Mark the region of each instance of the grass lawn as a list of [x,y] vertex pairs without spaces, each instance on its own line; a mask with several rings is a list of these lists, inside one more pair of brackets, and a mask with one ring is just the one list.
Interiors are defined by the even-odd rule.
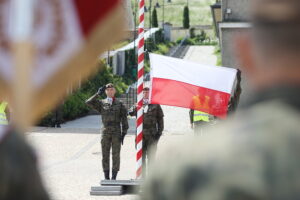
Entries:
[[[198,25],[209,25],[213,23],[212,18],[210,6],[211,5],[216,1],[212,0],[188,0],[190,13],[190,24],[191,26]],[[183,16],[183,9],[186,4],[187,4],[187,0],[170,0],[173,2],[169,3],[165,0],[165,7],[164,11],[165,15],[164,17],[164,21],[173,24],[173,26],[182,26]],[[152,0],[152,10],[157,2],[158,2],[161,8],[157,8],[158,19],[159,25],[163,20],[163,0]],[[149,28],[149,12],[145,12],[145,26]],[[146,7],[149,9],[150,0],[145,0]],[[139,1],[135,0],[132,0],[132,6],[134,9],[134,3]],[[137,8],[138,7],[138,3],[136,3]]]

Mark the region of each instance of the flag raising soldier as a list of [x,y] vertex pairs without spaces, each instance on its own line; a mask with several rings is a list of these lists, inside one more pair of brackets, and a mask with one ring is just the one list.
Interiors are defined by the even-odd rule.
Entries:
[[[155,154],[157,148],[157,144],[162,134],[164,127],[164,122],[163,118],[164,116],[161,106],[158,104],[150,104],[149,101],[149,87],[145,87],[143,90],[143,145],[142,149],[143,155],[142,157],[143,161],[143,173],[145,176],[146,170],[146,160],[149,162]],[[136,106],[133,106],[129,111],[129,115],[134,116],[136,116],[137,112]]]
[[[102,145],[102,164],[104,175],[106,180],[110,179],[110,149],[112,149],[112,174],[111,179],[114,180],[116,179],[118,172],[120,168],[120,158],[121,142],[123,145],[123,141],[128,129],[127,110],[122,102],[118,101],[115,97],[116,92],[113,84],[110,83],[105,86],[99,88],[98,92],[86,101],[86,104],[99,112],[102,118],[103,127],[102,132],[101,147]],[[98,101],[98,97],[106,92],[107,98]]]

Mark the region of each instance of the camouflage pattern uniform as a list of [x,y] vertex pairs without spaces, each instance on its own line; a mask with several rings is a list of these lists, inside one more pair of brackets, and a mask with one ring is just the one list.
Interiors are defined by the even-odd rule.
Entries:
[[[146,158],[151,161],[151,155],[155,155],[157,147],[157,144],[164,128],[164,123],[163,119],[164,115],[161,106],[157,104],[144,104],[143,107],[144,111],[143,120],[143,150],[142,148],[143,154],[143,162],[144,170],[145,172],[146,162]],[[136,108],[135,106],[130,109],[129,114],[132,116],[136,116],[137,112]],[[147,112],[145,109],[147,105]]]
[[200,138],[189,138],[167,148],[162,156],[158,158],[143,189],[144,193],[140,199],[147,200],[194,200],[199,199],[212,200],[235,200],[239,199],[246,200],[283,199],[300,199],[300,170],[300,159],[299,155],[300,147],[300,86],[297,88],[279,88],[262,92],[249,105],[251,106],[236,114],[234,118],[223,124],[219,124],[206,135]]
[[102,161],[103,171],[108,171],[110,168],[110,150],[112,147],[112,164],[113,162],[112,171],[119,172],[120,164],[120,160],[121,138],[121,134],[126,134],[128,129],[127,113],[127,109],[125,107],[121,102],[116,99],[113,102],[111,106],[107,99],[100,100],[96,99],[100,96],[96,94],[86,101],[87,104],[99,112],[102,117],[102,121],[103,125],[102,134],[101,144],[102,148]]

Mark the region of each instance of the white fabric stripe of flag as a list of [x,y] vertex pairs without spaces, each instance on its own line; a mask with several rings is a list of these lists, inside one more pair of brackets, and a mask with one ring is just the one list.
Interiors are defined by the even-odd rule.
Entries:
[[[35,70],[33,80],[34,86],[38,88],[42,87],[47,80],[65,64],[66,60],[72,57],[82,46],[84,39],[82,33],[82,28],[78,18],[77,10],[74,4],[73,0],[65,0],[63,1],[58,1],[60,5],[61,9],[61,13],[62,17],[61,22],[63,25],[63,33],[62,37],[64,38],[57,47],[53,56],[47,57],[41,57],[41,59],[38,59],[36,65],[38,66],[42,66],[44,67],[39,67]],[[51,8],[46,6],[40,7],[45,14],[45,21],[43,27],[46,29],[36,36],[40,39],[45,42],[49,42],[47,38],[49,33],[52,34],[53,30],[52,23],[55,23],[51,19]]]
[[32,34],[33,23],[34,19],[33,15],[34,11],[34,1],[32,0],[12,0],[11,2],[10,13],[11,15],[9,16],[10,20],[9,29],[10,27],[9,34],[11,38],[14,42],[26,41],[30,39],[30,37]]
[[182,82],[219,91],[227,93],[231,93],[237,70],[232,68],[221,67],[204,65],[202,64],[185,61],[184,60],[155,54],[150,54],[150,59],[152,74],[152,78],[159,78],[173,80]]

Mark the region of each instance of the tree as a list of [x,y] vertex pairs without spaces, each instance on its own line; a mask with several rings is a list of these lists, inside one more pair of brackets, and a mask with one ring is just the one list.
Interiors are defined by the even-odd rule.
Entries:
[[152,15],[152,27],[158,27],[158,21],[156,8],[154,8]]
[[188,29],[190,26],[189,11],[189,10],[188,6],[186,6],[184,7],[183,16],[183,27],[186,29]]

